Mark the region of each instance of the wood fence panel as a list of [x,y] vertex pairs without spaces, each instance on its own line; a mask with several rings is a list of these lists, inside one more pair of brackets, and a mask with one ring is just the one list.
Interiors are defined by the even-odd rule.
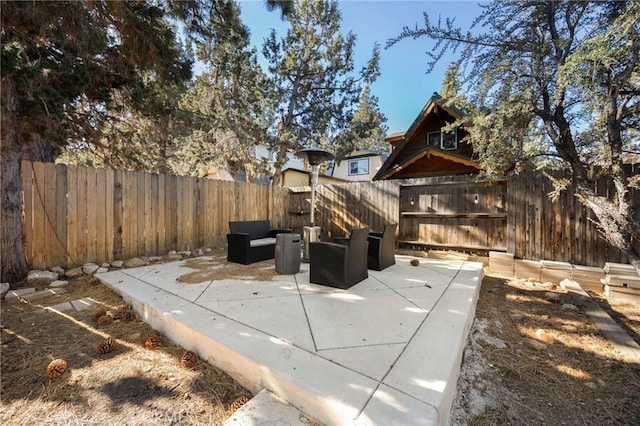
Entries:
[[[56,174],[55,203],[56,214],[55,229],[57,244],[53,265],[67,265],[67,229],[66,222],[68,202],[67,199],[67,166],[63,165],[55,165]],[[40,265],[43,267],[51,265]]]
[[84,206],[80,205],[79,194],[77,166],[69,166],[67,169],[67,185],[68,189],[67,210],[67,223],[68,235],[67,246],[69,254],[69,260],[70,264],[78,265],[81,261],[78,250],[78,240],[80,237],[77,231],[78,228],[77,223],[79,219],[80,213]]
[[181,194],[183,201],[184,216],[185,221],[184,236],[184,241],[180,246],[181,248],[192,249],[193,247],[193,229],[194,207],[194,202],[193,198],[194,192],[194,178],[186,177],[180,179],[183,180],[183,187],[185,191]]
[[146,218],[145,204],[146,196],[145,177],[147,173],[140,171],[135,172],[135,178],[136,196],[134,201],[136,209],[136,222],[135,251],[135,256],[141,256],[146,253],[146,235],[148,231],[147,227]]
[[201,190],[203,195],[202,210],[202,247],[210,247],[214,245],[212,237],[213,232],[212,228],[213,220],[212,216],[213,210],[213,206],[211,188],[211,180],[201,179]]
[[154,248],[152,241],[155,236],[155,219],[153,216],[152,193],[151,181],[152,173],[142,173],[142,181],[143,195],[140,199],[142,202],[143,238],[142,236],[143,246],[142,253],[149,255],[156,255],[157,253]]
[[84,168],[86,175],[86,222],[84,226],[85,230],[86,254],[82,262],[95,262],[97,257],[97,213],[100,202],[97,187],[97,169],[89,168]]
[[176,248],[182,248],[186,246],[187,222],[186,214],[187,206],[184,205],[186,201],[184,196],[186,189],[185,180],[175,176],[176,190],[176,202],[175,206],[176,212],[176,218],[177,240]]
[[34,250],[34,232],[33,217],[36,206],[33,197],[34,193],[33,172],[31,167],[31,163],[23,162],[21,166],[22,200],[24,207],[23,223],[25,243],[25,257],[29,260],[31,260],[30,264],[34,267],[34,258],[33,254]]
[[111,169],[105,169],[104,183],[105,203],[104,213],[105,215],[105,223],[104,227],[105,231],[105,242],[104,246],[105,250],[103,260],[108,261],[116,260],[114,256],[115,256],[114,242],[117,231],[115,224],[115,218],[113,213],[115,209],[115,195],[114,193],[116,184],[115,183],[115,172]]
[[123,218],[124,220],[123,212],[124,208],[123,193],[124,178],[123,177],[124,171],[114,171],[114,175],[113,179],[114,183],[113,202],[113,208],[112,212],[113,218],[113,248],[112,250],[114,259],[121,259],[125,258],[124,253],[123,230],[124,228]]
[[[316,192],[316,201],[315,224],[321,227],[321,240],[330,240],[335,237],[347,236],[353,228],[367,226],[376,231],[382,230],[385,224],[398,223],[399,199],[399,183],[391,181],[365,182],[339,184],[327,184],[318,186]],[[288,214],[287,226],[299,232],[310,223],[310,187],[301,187],[288,191],[286,200],[288,207],[283,210]]]
[[204,247],[203,239],[204,233],[204,222],[205,218],[203,212],[203,208],[202,204],[205,200],[204,199],[203,187],[201,178],[194,181],[193,192],[194,190],[193,197],[194,201],[193,210],[193,228],[192,226],[193,244],[192,249],[200,247]]
[[125,244],[125,257],[129,258],[137,256],[137,213],[137,201],[138,197],[137,190],[137,172],[127,171],[124,175],[124,183],[125,181],[123,197],[124,204],[123,215],[123,222],[125,226],[126,233],[123,232],[123,241]]
[[439,247],[444,246],[455,248],[506,250],[507,246],[506,236],[508,216],[505,203],[507,189],[506,180],[480,181],[471,180],[467,177],[435,177],[404,181],[400,188],[400,223],[399,240],[405,243]]
[[[25,255],[32,268],[44,268],[58,264],[65,266],[165,253],[172,249],[178,250],[225,244],[229,220],[269,219],[274,227],[289,227],[299,232],[310,223],[310,188],[291,191],[286,188],[143,173],[26,162],[22,163],[22,198],[24,214]],[[321,240],[348,235],[352,228],[366,226],[378,232],[386,223],[399,223],[399,240],[421,244],[474,250],[484,248],[511,251],[519,258],[556,260],[599,267],[606,262],[626,262],[625,257],[600,237],[592,214],[578,201],[571,186],[554,201],[548,197],[553,187],[549,179],[538,172],[527,172],[504,181],[479,181],[465,177],[444,177],[391,181],[319,185],[317,189],[316,224],[321,227]],[[591,185],[602,196],[612,195],[614,189],[609,181],[601,180]],[[640,191],[632,190],[630,195],[632,206],[640,206]],[[640,209],[636,209],[636,220],[640,219]],[[640,241],[632,242],[640,249]],[[638,165],[631,171],[637,173]]]
[[150,180],[148,188],[150,189],[150,204],[149,208],[150,212],[150,217],[149,221],[151,226],[150,238],[148,240],[149,245],[147,253],[152,253],[155,255],[165,254],[167,252],[159,250],[159,237],[160,233],[159,224],[160,223],[159,216],[160,205],[159,202],[159,175],[154,173],[150,175]]
[[48,237],[46,218],[44,204],[45,200],[45,179],[46,179],[44,163],[34,163],[33,167],[34,197],[33,195],[34,207],[33,217],[34,241],[34,248],[43,247],[41,250],[36,249],[33,254],[36,258],[36,262],[40,264],[46,264],[47,237]]
[[[106,169],[100,168],[95,170],[95,197],[96,203],[95,214],[93,221],[95,228],[95,243],[92,252],[93,256],[91,261],[99,264],[103,261],[107,261],[109,257],[107,248],[106,213],[107,205],[106,190],[107,186],[106,179]],[[110,229],[110,233],[114,232]]]
[[166,176],[163,174],[159,174],[157,180],[157,189],[158,193],[157,202],[157,215],[158,221],[157,230],[158,228],[157,242],[158,254],[166,254],[170,249],[167,243],[166,216],[165,217],[167,203],[166,198]]

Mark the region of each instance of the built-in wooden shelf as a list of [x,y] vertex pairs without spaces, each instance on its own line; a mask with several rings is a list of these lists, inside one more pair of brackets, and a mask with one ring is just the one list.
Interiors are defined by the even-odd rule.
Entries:
[[413,240],[398,240],[399,244],[413,245],[438,248],[442,248],[457,249],[466,250],[489,251],[494,251],[507,252],[507,247],[496,246],[488,247],[490,246],[458,245],[445,244]]
[[420,212],[401,212],[401,217],[414,218],[457,218],[480,219],[498,219],[503,220],[507,218],[507,213],[442,213]]
[[[445,182],[417,183],[401,184],[400,188],[416,187],[435,186],[469,186],[470,182],[466,181],[447,181]],[[478,182],[473,181],[471,184],[474,186],[482,185],[487,186],[502,185],[507,184],[508,180],[503,178],[499,178],[501,179],[478,181]]]

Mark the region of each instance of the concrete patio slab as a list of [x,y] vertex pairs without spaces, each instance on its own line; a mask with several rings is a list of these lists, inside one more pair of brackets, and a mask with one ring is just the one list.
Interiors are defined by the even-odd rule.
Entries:
[[254,394],[266,388],[298,409],[325,424],[392,425],[447,424],[467,334],[472,321],[482,277],[482,265],[478,263],[421,259],[418,266],[410,266],[411,256],[396,256],[397,264],[383,271],[370,271],[370,277],[346,291],[309,283],[308,264],[303,264],[298,274],[276,276],[270,281],[256,281],[248,279],[206,279],[196,284],[186,284],[176,281],[180,276],[195,272],[185,261],[98,274],[98,278],[123,296],[146,322],[186,349],[194,351],[203,359],[225,371]]

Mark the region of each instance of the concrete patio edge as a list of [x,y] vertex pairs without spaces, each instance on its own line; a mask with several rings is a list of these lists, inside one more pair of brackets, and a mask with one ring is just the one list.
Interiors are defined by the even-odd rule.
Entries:
[[[400,425],[414,424],[445,425],[448,421],[468,332],[472,324],[483,275],[482,263],[456,262],[460,267],[438,302],[417,330],[389,372],[379,382],[324,358],[313,352],[247,326],[131,276],[124,270],[98,275],[100,280],[122,296],[147,323],[184,348],[196,352],[202,359],[226,372],[255,395],[266,389],[307,415],[325,424],[346,424],[369,425],[379,424]],[[116,284],[134,278],[139,288]]]

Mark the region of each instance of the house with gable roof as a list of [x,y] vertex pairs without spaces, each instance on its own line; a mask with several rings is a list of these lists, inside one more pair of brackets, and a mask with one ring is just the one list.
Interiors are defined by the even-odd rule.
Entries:
[[484,169],[473,157],[473,150],[470,144],[461,140],[467,135],[463,127],[459,127],[447,132],[442,130],[446,125],[464,117],[464,113],[453,106],[446,105],[445,100],[435,92],[406,132],[391,134],[385,139],[392,145],[392,152],[380,167],[373,180],[401,179],[447,175],[477,174]]

